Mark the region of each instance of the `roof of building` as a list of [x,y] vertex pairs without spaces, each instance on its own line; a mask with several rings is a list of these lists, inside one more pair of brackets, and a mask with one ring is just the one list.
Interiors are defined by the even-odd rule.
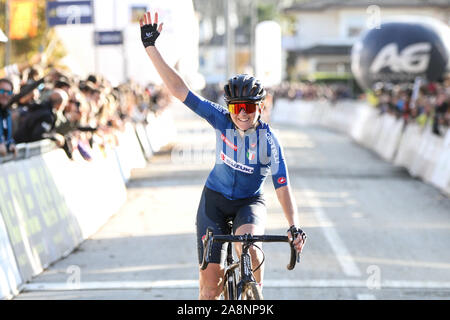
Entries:
[[434,7],[450,9],[450,0],[307,0],[302,2],[296,3],[285,9],[286,12],[305,11],[321,11],[332,8],[354,8],[367,7],[371,5],[376,5],[382,7],[397,8],[395,7],[401,8]]
[[294,52],[298,55],[306,56],[309,55],[350,55],[351,53],[352,46],[350,45],[324,45],[320,44],[322,45],[317,45],[303,49],[294,50],[293,53]]

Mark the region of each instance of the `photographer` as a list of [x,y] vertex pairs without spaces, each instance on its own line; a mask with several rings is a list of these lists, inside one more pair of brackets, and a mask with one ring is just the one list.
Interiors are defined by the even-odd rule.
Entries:
[[66,92],[60,89],[54,89],[50,95],[48,100],[40,104],[36,105],[24,115],[23,121],[14,136],[15,141],[18,143],[24,143],[37,141],[48,138],[49,139],[54,140],[58,147],[63,147],[65,143],[64,137],[55,131],[55,125],[57,118],[57,114],[59,110],[63,110],[68,102],[68,96]]
[[443,126],[444,128],[446,123],[445,119],[445,116],[449,107],[449,99],[444,90],[445,89],[441,89],[438,93],[436,99],[435,106],[435,110],[432,130],[436,135],[441,136],[443,135]]
[[9,152],[14,154],[16,156],[17,152],[14,139],[12,137],[12,121],[11,114],[9,110],[9,102],[13,93],[13,85],[11,81],[3,77],[0,81],[0,156],[6,156]]

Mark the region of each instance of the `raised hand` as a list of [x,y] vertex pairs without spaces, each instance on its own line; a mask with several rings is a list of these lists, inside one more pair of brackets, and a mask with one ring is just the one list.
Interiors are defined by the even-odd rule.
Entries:
[[163,23],[161,23],[158,28],[158,14],[159,13],[155,12],[153,24],[152,22],[151,15],[150,11],[145,14],[143,18],[140,19],[141,39],[145,48],[149,47],[150,46],[154,46],[156,40],[160,34],[162,30]]

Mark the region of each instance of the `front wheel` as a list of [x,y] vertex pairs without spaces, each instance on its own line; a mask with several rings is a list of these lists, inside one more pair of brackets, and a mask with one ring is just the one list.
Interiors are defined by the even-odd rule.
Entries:
[[235,272],[233,271],[228,271],[226,275],[225,279],[223,295],[224,296],[224,300],[236,300],[236,281]]
[[254,282],[250,282],[246,284],[246,285],[243,292],[242,297],[243,300],[263,300],[262,290],[261,289],[259,285],[258,285]]

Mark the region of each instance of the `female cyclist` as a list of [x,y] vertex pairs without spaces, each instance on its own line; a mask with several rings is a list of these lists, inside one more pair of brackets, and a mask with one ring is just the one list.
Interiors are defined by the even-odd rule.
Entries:
[[[265,229],[266,211],[265,201],[262,192],[262,186],[267,176],[271,174],[276,193],[283,210],[289,226],[288,235],[293,242],[297,251],[301,252],[307,236],[299,228],[297,209],[289,184],[288,173],[281,146],[269,125],[261,121],[260,117],[266,93],[260,82],[250,75],[238,75],[230,79],[224,88],[224,97],[227,104],[227,109],[205,99],[192,92],[176,71],[166,63],[154,43],[162,31],[163,24],[158,24],[158,13],[155,13],[153,21],[148,11],[140,21],[141,39],[149,57],[170,93],[211,124],[216,131],[217,142],[216,151],[216,163],[207,180],[202,194],[197,214],[197,241],[199,264],[203,255],[202,237],[205,233],[207,227],[212,227],[214,234],[224,234],[228,232],[227,223],[229,219],[233,220],[233,228],[236,235],[249,234],[263,234]],[[211,260],[207,268],[199,271],[199,299],[218,299],[222,291],[224,273],[223,264],[225,249],[220,243],[213,247]],[[260,265],[262,258],[259,250],[251,249],[252,265],[256,266]],[[261,285],[263,280],[263,268],[259,268],[255,273],[255,279]],[[299,234],[294,240],[291,235],[295,231]],[[241,250],[238,245],[235,250]]]

